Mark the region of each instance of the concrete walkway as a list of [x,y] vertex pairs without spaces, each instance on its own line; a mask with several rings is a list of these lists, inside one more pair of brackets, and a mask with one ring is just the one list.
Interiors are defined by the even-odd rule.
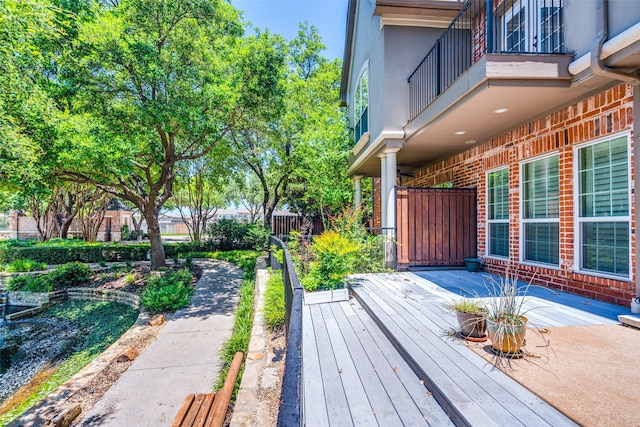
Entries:
[[204,272],[196,286],[190,307],[177,311],[158,336],[157,340],[148,347],[90,411],[84,417],[81,426],[170,426],[187,393],[210,393],[220,369],[219,352],[223,343],[231,334],[238,297],[238,288],[242,278],[242,270],[225,261],[209,260],[200,262]]

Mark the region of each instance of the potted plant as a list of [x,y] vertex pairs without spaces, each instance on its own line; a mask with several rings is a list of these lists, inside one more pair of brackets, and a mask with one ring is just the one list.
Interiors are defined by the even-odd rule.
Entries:
[[492,343],[492,349],[497,355],[517,357],[523,354],[521,350],[524,345],[527,326],[526,310],[524,306],[525,298],[528,286],[517,288],[517,274],[512,274],[508,271],[498,279],[491,277],[489,289],[492,297],[483,299],[483,304],[486,311],[486,319],[488,336]]
[[467,271],[472,272],[478,272],[480,268],[480,261],[478,258],[472,257],[467,257],[469,258],[464,258],[464,260]]
[[447,308],[455,312],[460,329],[460,335],[464,338],[471,341],[480,342],[486,341],[486,310],[479,301],[467,298],[463,298],[446,304]]

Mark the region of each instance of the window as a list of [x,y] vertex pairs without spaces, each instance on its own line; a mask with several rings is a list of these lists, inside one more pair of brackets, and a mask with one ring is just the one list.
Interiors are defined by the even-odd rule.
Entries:
[[505,257],[509,257],[509,183],[508,168],[504,168],[493,172],[489,172],[488,177],[487,189],[488,227],[488,254],[494,256]]
[[559,155],[555,155],[522,164],[522,212],[523,234],[523,260],[525,261],[555,265],[559,265]]
[[590,271],[626,277],[630,276],[630,205],[628,137],[623,136],[581,148],[577,150],[578,173],[578,210],[577,233],[579,241],[578,250],[579,270]]
[[505,52],[532,53],[562,53],[564,49],[562,14],[562,0],[523,0],[519,1],[505,0],[499,8],[506,11],[502,14],[502,47]]
[[356,123],[354,127],[354,138],[355,142],[358,142],[362,135],[368,132],[368,104],[369,100],[368,91],[368,68],[365,68],[361,74],[356,89],[355,96],[354,109],[355,121]]

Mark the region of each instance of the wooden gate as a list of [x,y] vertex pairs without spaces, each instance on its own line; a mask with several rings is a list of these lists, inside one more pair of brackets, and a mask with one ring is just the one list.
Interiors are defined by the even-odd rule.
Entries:
[[446,189],[397,187],[397,221],[396,225],[398,246],[397,251],[398,268],[404,268],[415,266],[457,266],[464,265],[464,258],[477,256],[477,227],[476,189]]

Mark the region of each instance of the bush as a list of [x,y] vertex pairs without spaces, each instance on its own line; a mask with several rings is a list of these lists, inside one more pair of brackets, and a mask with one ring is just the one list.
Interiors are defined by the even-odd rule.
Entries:
[[311,291],[319,289],[325,289],[332,290],[343,286],[344,276],[353,272],[353,268],[355,263],[355,256],[360,247],[358,244],[342,236],[336,231],[330,230],[315,238],[311,246],[312,255],[315,259],[311,263],[308,275],[302,279],[302,284],[306,289]]
[[7,285],[7,290],[13,291],[32,292],[49,292],[53,291],[53,287],[47,275],[24,275],[10,278]]
[[10,263],[18,259],[27,259],[48,264],[63,264],[71,262],[76,262],[94,263],[102,261],[108,262],[131,261],[147,260],[147,254],[150,248],[149,244],[133,244],[129,245],[107,244],[91,244],[80,242],[81,243],[49,244],[32,244],[27,246],[9,245],[0,246],[0,262]]
[[188,270],[184,269],[174,272],[167,272],[164,276],[158,277],[154,277],[150,279],[141,299],[143,307],[154,313],[166,311],[173,311],[188,306],[193,289],[191,285],[191,280],[192,276]]
[[37,262],[27,259],[18,259],[11,262],[5,271],[12,272],[22,272],[41,271],[47,269],[47,263]]
[[231,219],[220,219],[209,226],[207,232],[209,236],[208,242],[209,246],[208,250],[218,250],[222,251],[239,250],[261,250],[266,247],[268,238],[270,231],[258,224],[250,223],[252,224],[244,223]]
[[92,271],[90,267],[84,264],[77,262],[72,262],[57,267],[46,276],[55,290],[59,290],[74,287],[79,287],[89,282],[92,275]]
[[277,330],[284,327],[285,317],[284,283],[282,273],[281,271],[275,271],[270,277],[266,284],[264,310],[264,317],[266,325],[272,330]]

